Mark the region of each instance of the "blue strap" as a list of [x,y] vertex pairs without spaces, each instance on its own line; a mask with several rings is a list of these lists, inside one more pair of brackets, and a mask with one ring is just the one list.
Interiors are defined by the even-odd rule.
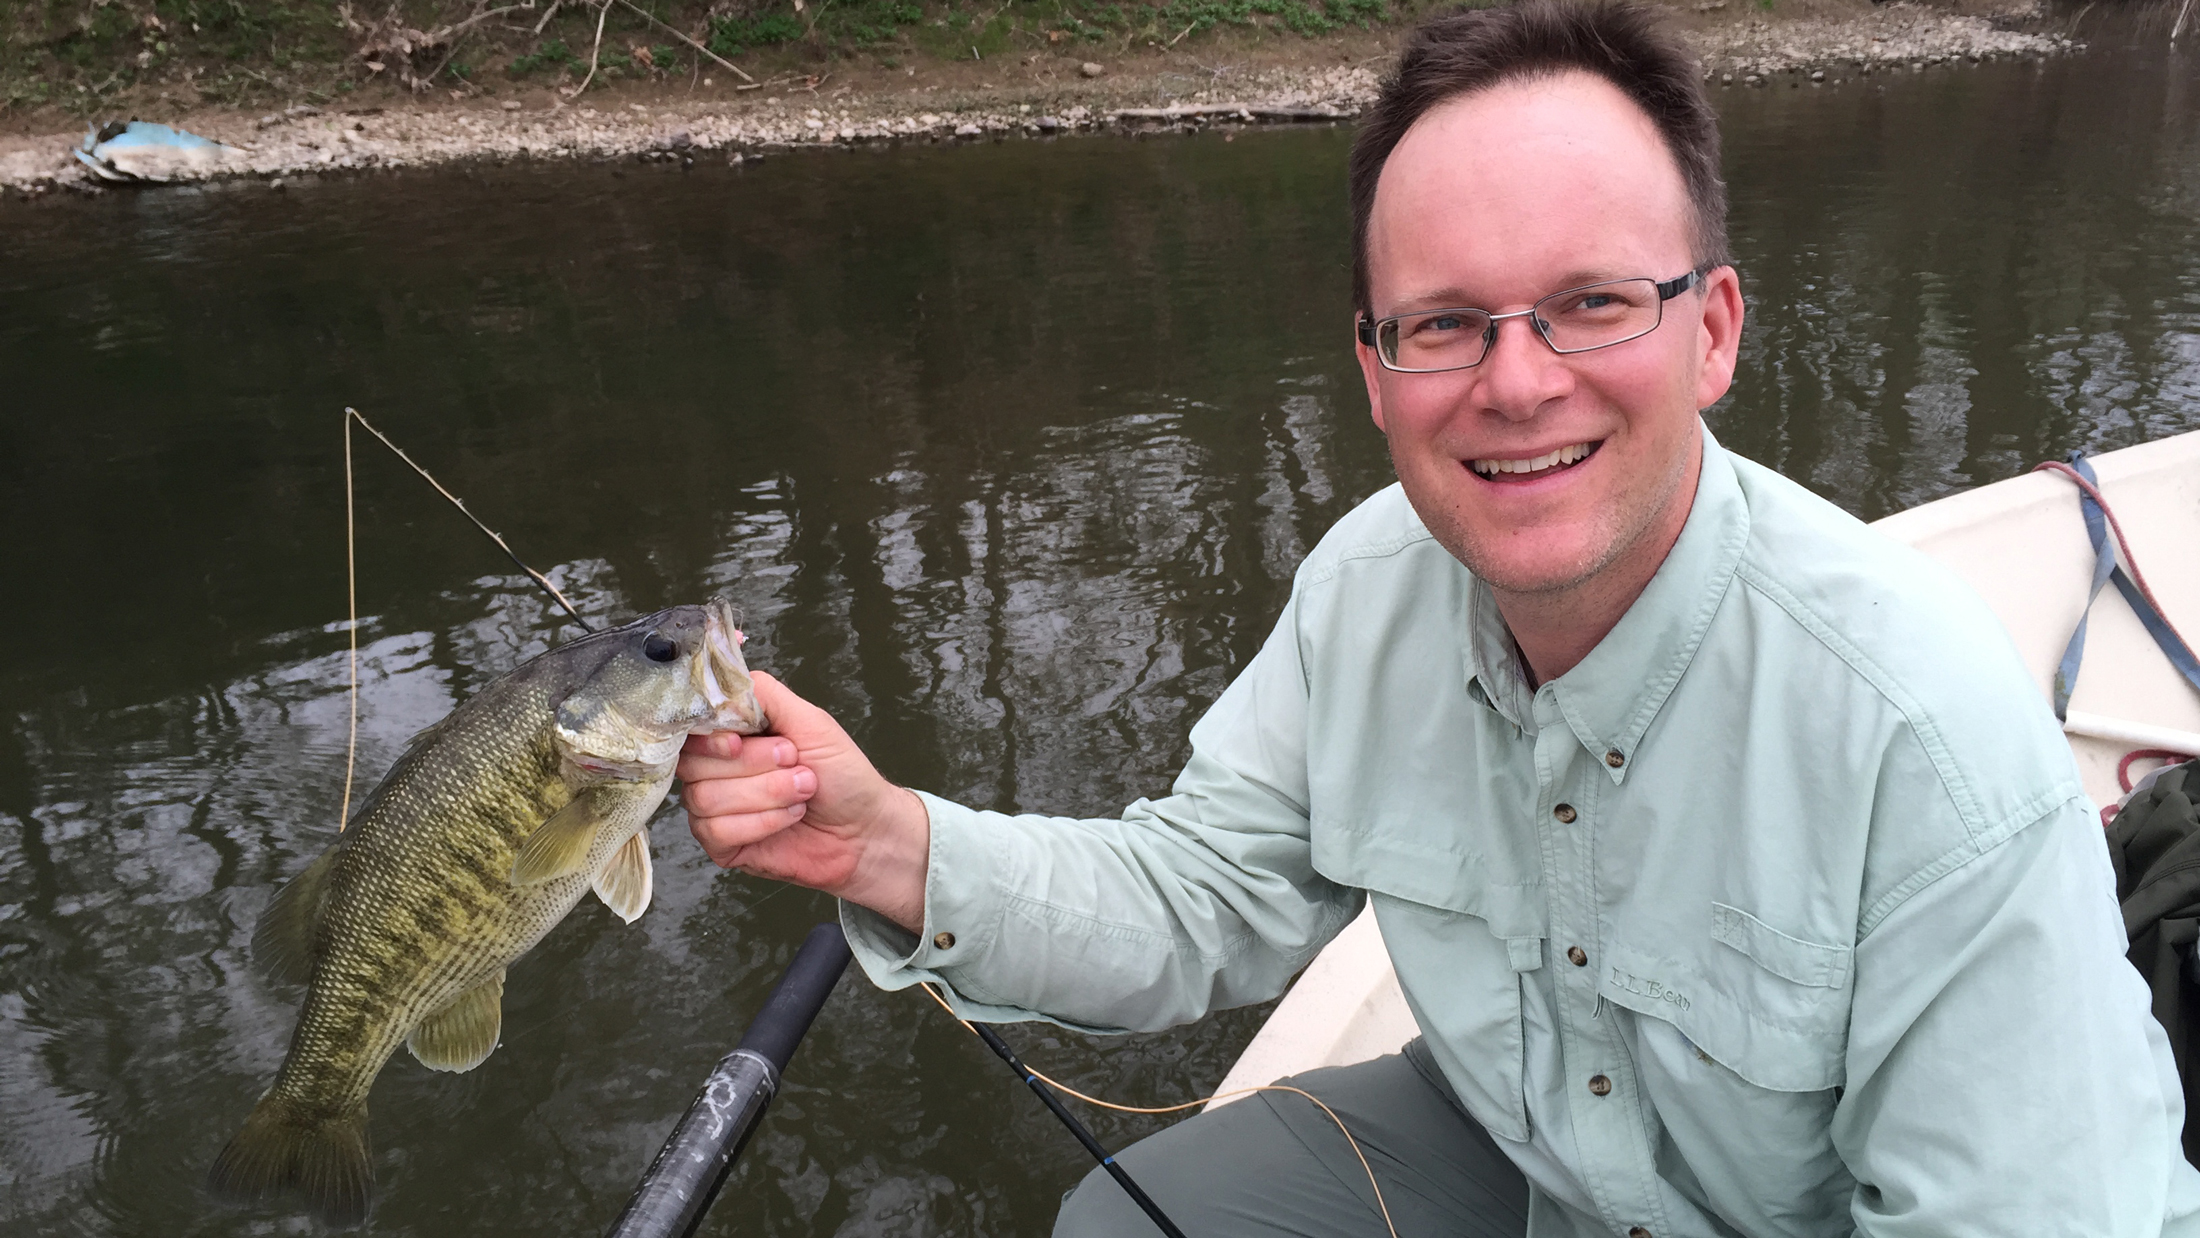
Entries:
[[[2086,607],[2065,650],[2054,677],[2054,708],[2058,720],[2066,720],[2069,701],[2075,687],[2086,640],[2090,609],[2104,585],[2111,580],[2172,666],[2196,689],[2200,691],[2200,661],[2119,565],[2109,544],[2107,524],[2102,508],[2081,488],[2080,495],[2081,510],[2096,559]],[[2098,488],[2098,480],[2083,451],[2074,452],[2069,461],[2073,469]]]

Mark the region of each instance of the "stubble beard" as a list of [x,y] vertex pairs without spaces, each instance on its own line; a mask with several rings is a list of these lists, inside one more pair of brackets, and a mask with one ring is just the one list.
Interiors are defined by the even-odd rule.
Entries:
[[[1582,561],[1562,568],[1548,562],[1523,569],[1509,564],[1477,537],[1472,520],[1457,506],[1433,513],[1416,499],[1412,483],[1406,483],[1407,496],[1433,537],[1475,576],[1501,595],[1513,596],[1545,606],[1562,603],[1567,596],[1586,589],[1643,543],[1671,504],[1687,472],[1685,458],[1671,467],[1643,502],[1628,502],[1634,496],[1619,494],[1596,513],[1595,526]],[[1402,482],[1409,475],[1393,444],[1393,469]]]

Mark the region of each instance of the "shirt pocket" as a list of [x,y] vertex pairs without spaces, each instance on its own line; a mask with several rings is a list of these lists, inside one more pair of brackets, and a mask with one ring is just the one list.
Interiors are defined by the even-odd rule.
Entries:
[[1705,931],[1698,935],[1616,934],[1606,947],[1607,964],[1598,984],[1605,1000],[1675,1026],[1701,1052],[1755,1087],[1780,1092],[1817,1092],[1844,1086],[1853,963],[1853,947],[1812,941],[1776,929],[1743,909],[1714,901]]
[[1338,831],[1315,831],[1314,858],[1317,869],[1334,882],[1368,891],[1402,990],[1433,1056],[1465,1108],[1494,1135],[1517,1141],[1528,1138],[1529,1126],[1523,1079],[1525,1056],[1522,993],[1524,974],[1542,966],[1547,923],[1540,883],[1498,879],[1508,868],[1484,856],[1406,849],[1393,838],[1364,836],[1339,846]]

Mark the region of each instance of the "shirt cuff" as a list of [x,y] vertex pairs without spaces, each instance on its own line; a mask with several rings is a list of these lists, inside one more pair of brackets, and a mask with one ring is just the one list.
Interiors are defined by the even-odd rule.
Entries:
[[982,991],[983,962],[998,945],[1005,904],[1001,891],[1014,888],[1013,876],[1021,850],[1014,832],[998,828],[999,818],[917,790],[929,818],[929,848],[925,886],[925,915],[921,932],[915,935],[878,913],[842,900],[838,915],[855,958],[874,985],[889,992],[928,982],[940,991],[961,1019],[989,1022],[1012,1022],[1046,1018],[1036,1012],[971,996],[971,989]]

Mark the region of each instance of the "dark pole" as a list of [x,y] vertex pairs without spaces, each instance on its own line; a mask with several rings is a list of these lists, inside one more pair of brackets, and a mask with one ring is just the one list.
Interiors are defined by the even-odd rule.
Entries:
[[850,960],[850,950],[838,924],[820,924],[809,935],[735,1050],[720,1061],[642,1178],[607,1238],[687,1238],[696,1231],[769,1103],[787,1063]]
[[977,1035],[1020,1076],[1042,1101],[1168,1238],[1186,1238],[1182,1232],[1077,1118],[1066,1109],[1050,1087],[1023,1064],[1010,1047],[987,1024],[969,1023]]

